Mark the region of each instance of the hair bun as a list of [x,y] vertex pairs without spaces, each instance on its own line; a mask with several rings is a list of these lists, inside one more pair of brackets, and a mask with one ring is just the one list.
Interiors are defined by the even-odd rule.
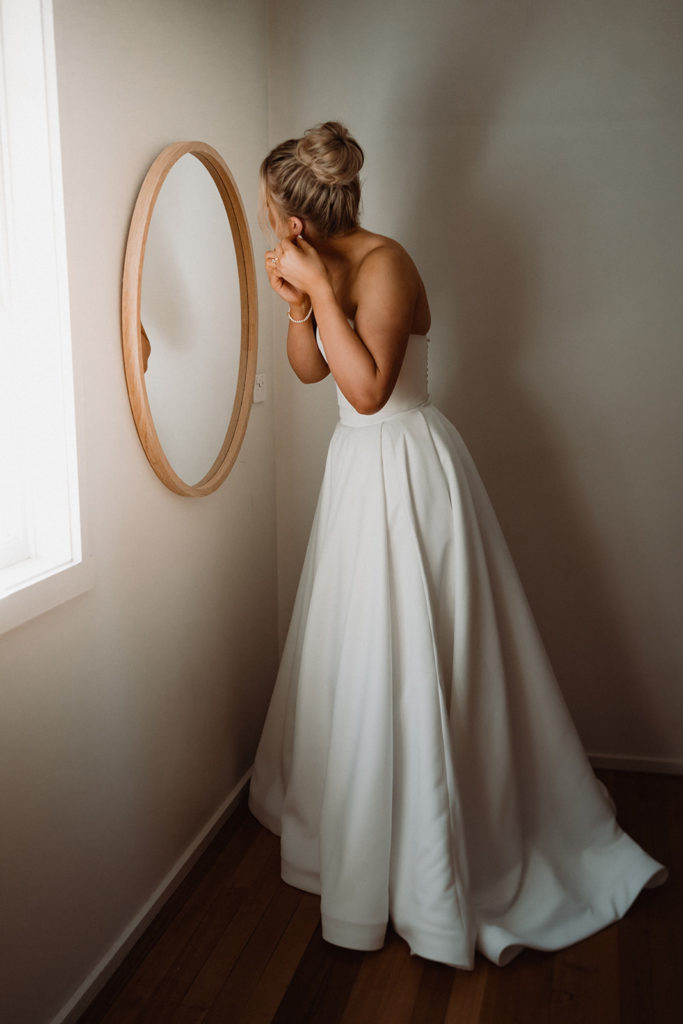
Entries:
[[320,182],[329,185],[345,185],[351,183],[357,176],[364,162],[363,151],[345,127],[340,122],[328,121],[306,131],[304,135],[298,142],[296,149],[296,157],[300,163],[309,168]]

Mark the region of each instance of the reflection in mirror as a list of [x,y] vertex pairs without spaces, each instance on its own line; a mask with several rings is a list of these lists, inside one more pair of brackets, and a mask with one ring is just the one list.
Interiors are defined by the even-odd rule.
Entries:
[[142,356],[143,372],[147,373],[149,355],[151,354],[151,346],[142,321],[140,325],[141,341],[141,352]]
[[257,351],[257,299],[255,270],[247,220],[234,179],[219,153],[204,142],[172,142],[158,155],[147,172],[135,204],[126,247],[122,292],[122,342],[127,389],[137,432],[151,466],[167,488],[186,496],[207,496],[219,487],[235,462],[245,433],[252,401]]
[[204,165],[188,152],[171,167],[157,198],[147,237],[141,293],[141,318],[150,348],[146,378],[147,393],[159,440],[174,470],[187,482],[197,482],[208,472],[225,437],[236,390],[239,367],[240,292],[236,259],[230,226],[218,190]]

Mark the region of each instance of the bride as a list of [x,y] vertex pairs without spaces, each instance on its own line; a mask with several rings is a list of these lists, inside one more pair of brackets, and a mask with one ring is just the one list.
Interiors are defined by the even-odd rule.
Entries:
[[254,816],[281,838],[283,880],[320,896],[324,939],[362,951],[381,948],[389,919],[414,954],[471,969],[476,947],[497,964],[505,964],[525,946],[553,951],[587,936],[622,916],[644,886],[662,883],[667,872],[618,827],[609,797],[590,769],[536,630],[528,605],[485,490],[457,430],[430,402],[427,384],[429,307],[423,283],[410,257],[398,243],[359,225],[361,148],[341,123],[326,122],[274,148],[261,165],[261,203],[279,243],[264,257],[270,285],[289,308],[287,350],[292,369],[305,384],[334,375],[340,415],[332,440],[284,652],[255,762],[249,801]]

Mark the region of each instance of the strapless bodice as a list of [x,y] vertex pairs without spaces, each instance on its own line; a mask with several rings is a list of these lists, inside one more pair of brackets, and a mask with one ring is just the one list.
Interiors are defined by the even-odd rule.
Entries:
[[[356,411],[340,390],[336,388],[341,423],[348,426],[366,426],[425,405],[429,404],[428,379],[428,337],[421,335],[411,335],[408,341],[404,358],[394,390],[385,405],[376,413],[365,415]],[[321,352],[325,356],[323,344],[318,331],[317,342]]]

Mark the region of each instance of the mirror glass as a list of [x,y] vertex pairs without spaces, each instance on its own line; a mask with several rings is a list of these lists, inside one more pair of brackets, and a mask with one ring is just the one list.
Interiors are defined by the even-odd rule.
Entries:
[[145,380],[149,404],[159,440],[168,459],[177,474],[189,484],[201,480],[210,469],[226,435],[235,396],[240,362],[240,290],[236,255],[230,226],[219,191],[204,164],[189,152],[179,158],[171,168],[157,196],[146,242],[141,295],[141,325],[148,340]]

